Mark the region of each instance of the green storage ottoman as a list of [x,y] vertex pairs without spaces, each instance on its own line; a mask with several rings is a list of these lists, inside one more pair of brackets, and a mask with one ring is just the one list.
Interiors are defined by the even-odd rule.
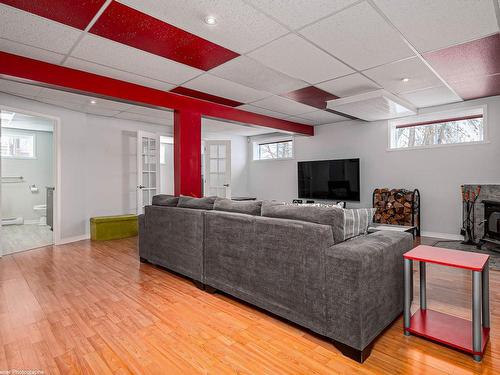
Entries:
[[108,216],[94,217],[90,219],[91,233],[91,240],[104,240],[121,239],[136,236],[138,233],[138,219],[137,215],[118,215],[114,216]]

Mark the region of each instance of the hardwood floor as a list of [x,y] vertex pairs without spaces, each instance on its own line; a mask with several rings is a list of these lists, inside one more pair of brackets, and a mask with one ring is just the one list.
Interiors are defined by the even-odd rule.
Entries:
[[[136,248],[136,239],[102,242],[83,241],[72,244],[43,248],[0,258],[0,372],[10,369],[41,369],[46,373],[141,374],[332,374],[415,373],[452,374],[500,373],[500,271],[490,271],[490,282],[492,324],[491,337],[482,363],[475,363],[470,356],[414,336],[404,337],[402,330],[402,318],[398,319],[378,340],[369,359],[361,365],[344,357],[326,340],[305,330],[224,295],[206,293],[198,289],[188,280],[153,266],[139,263]],[[428,304],[430,308],[470,318],[471,292],[471,278],[468,272],[428,265]],[[415,268],[415,282],[418,282],[418,267]]]

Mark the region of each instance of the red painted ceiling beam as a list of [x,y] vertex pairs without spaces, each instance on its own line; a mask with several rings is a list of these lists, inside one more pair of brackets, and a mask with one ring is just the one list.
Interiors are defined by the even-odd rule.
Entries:
[[48,63],[0,51],[0,74],[11,76],[75,92],[116,99],[123,101],[141,103],[154,106],[177,110],[197,111],[204,116],[276,129],[277,130],[312,136],[314,135],[314,127],[289,121],[274,118],[233,108],[203,100],[163,91],[78,70]]
[[169,91],[174,93],[191,97],[209,101],[211,102],[220,104],[232,107],[237,107],[245,103],[239,102],[229,99],[206,93],[185,87],[179,86]]

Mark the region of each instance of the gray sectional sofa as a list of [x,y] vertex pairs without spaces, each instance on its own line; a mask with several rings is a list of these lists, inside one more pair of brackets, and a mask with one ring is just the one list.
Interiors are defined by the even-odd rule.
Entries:
[[341,240],[342,210],[307,207],[279,207],[270,202],[237,203],[206,197],[201,210],[195,201],[182,197],[170,199],[169,203],[154,201],[157,205],[147,206],[144,215],[139,216],[139,250],[141,261],[155,264],[189,277],[206,290],[219,290],[259,307],[329,338],[346,355],[360,362],[366,359],[377,336],[400,315],[403,309],[403,254],[413,247],[412,235],[405,233],[380,231],[345,241]]

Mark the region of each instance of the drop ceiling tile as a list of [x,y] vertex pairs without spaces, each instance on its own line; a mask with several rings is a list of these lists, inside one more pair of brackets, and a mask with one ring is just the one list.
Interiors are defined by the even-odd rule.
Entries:
[[315,21],[329,14],[336,12],[357,1],[358,0],[296,0],[292,1],[288,0],[247,0],[247,1],[292,29],[297,29]]
[[231,99],[242,103],[246,103],[258,100],[273,95],[269,93],[257,90],[210,74],[203,74],[182,85],[184,87],[229,99]]
[[58,100],[63,103],[72,104],[82,106],[88,105],[92,98],[87,96],[55,89],[46,88],[42,88],[42,89],[36,98],[40,100],[43,99],[48,99],[58,101]]
[[183,64],[130,47],[99,37],[87,34],[73,51],[72,56],[78,58],[124,71],[175,84],[179,84],[195,77],[204,71],[196,69]]
[[316,121],[299,117],[295,116],[292,116],[285,118],[285,120],[302,124],[314,126],[315,125],[320,125]]
[[[288,32],[284,27],[241,0],[182,0],[143,1],[131,0],[120,0],[120,2],[150,15],[163,21],[213,42],[238,53],[245,53],[258,47]],[[208,15],[217,17],[217,25],[207,25],[203,20]]]
[[155,117],[143,115],[135,113],[127,112],[121,112],[114,117],[124,119],[130,120],[149,123],[161,125],[172,126],[173,122],[169,122],[168,119],[162,119]]
[[414,105],[419,108],[421,108],[445,104],[455,102],[461,101],[461,98],[454,94],[449,88],[445,86],[440,86],[442,87],[437,87],[399,94],[399,96],[407,100]]
[[[364,71],[364,74],[379,84],[385,89],[394,93],[399,93],[409,91],[413,91],[426,88],[441,86],[443,83],[428,67],[421,59],[417,57],[411,58],[388,64]],[[403,78],[408,78],[409,82],[403,82]]]
[[395,30],[365,1],[357,5],[344,10],[318,22],[302,29],[300,33],[338,58],[357,69],[362,70],[412,56],[413,52]]
[[424,52],[433,50],[472,40],[498,32],[498,27],[493,2],[488,0],[484,1],[429,0],[396,1],[392,0],[374,0],[376,4],[392,22],[419,51]]
[[2,3],[7,4],[31,13],[83,30],[87,27],[87,26],[97,13],[105,2],[105,0],[96,0],[74,1],[68,4],[68,0],[37,0],[33,1],[19,0],[2,0]]
[[0,51],[6,52],[34,59],[51,63],[56,64],[60,63],[64,57],[64,55],[49,51],[30,46],[23,44],[0,38]]
[[314,112],[313,112],[302,114],[298,117],[305,119],[313,121],[315,125],[327,124],[332,123],[349,120],[348,118],[335,114],[324,111],[316,111]]
[[167,119],[169,123],[173,123],[173,111],[167,110],[168,109],[163,110],[135,105],[130,105],[128,109],[125,111],[127,112],[144,115],[145,116],[154,117],[158,119],[163,120]]
[[255,127],[247,125],[242,125],[231,122],[227,122],[206,118],[202,118],[202,137],[209,137],[209,139],[214,139],[213,137],[236,135],[243,136],[252,136],[269,133],[270,129],[255,126]]
[[97,115],[101,116],[112,117],[117,115],[122,112],[121,111],[113,110],[96,106],[90,105],[88,105],[83,107],[83,111],[89,114]]
[[[84,107],[84,111],[88,113],[87,106],[91,109],[96,108],[105,111],[114,111],[118,112],[127,111],[135,111],[141,108],[145,111],[141,112],[149,115],[154,116],[158,112],[169,113],[168,111],[163,111],[142,107],[127,103],[115,100],[111,100],[93,96],[91,95],[79,94],[66,91],[45,88],[41,88],[37,96],[37,100],[42,100],[47,99],[55,101],[59,101],[63,103],[72,104]],[[114,116],[111,114],[105,114],[105,116]],[[93,100],[95,104],[89,103]],[[96,111],[91,112],[98,114]]]
[[[50,97],[37,96],[36,99],[37,101],[53,105],[57,107],[65,108],[70,110],[103,116],[111,117],[119,114],[121,111],[117,109],[120,103],[116,103],[113,109],[113,104],[107,103],[109,101],[104,101],[101,99],[96,99],[100,101],[95,105],[89,104],[90,98],[82,95],[77,95],[81,97],[81,102],[79,103],[70,95],[66,97],[69,100],[63,100],[66,98],[62,95],[58,97],[54,96]],[[61,94],[65,94],[63,91]]]
[[37,96],[41,90],[41,87],[36,86],[28,84],[1,79],[0,82],[0,92],[3,92],[29,98],[33,98]]
[[[98,108],[103,110],[120,112],[121,111],[129,110],[134,105],[114,100],[110,100],[90,95],[74,93],[61,90],[46,88],[42,88],[37,96],[37,99],[45,99],[58,100],[65,103],[73,104],[83,106],[86,112],[86,107],[93,108]],[[95,101],[95,104],[91,104],[90,101]],[[113,116],[109,114],[105,114],[108,116]]]
[[295,34],[289,34],[252,52],[247,55],[276,70],[305,81],[312,84],[330,79],[355,72],[350,68],[301,37]]
[[81,31],[43,18],[11,7],[0,4],[1,33],[1,37],[8,40],[63,54],[67,54],[77,40],[81,33]]
[[169,91],[176,86],[175,85],[158,80],[151,79],[146,77],[131,73],[101,65],[80,59],[70,57],[66,61],[64,65],[68,67],[92,73],[116,79],[164,91]]
[[256,61],[246,56],[241,56],[211,70],[210,74],[253,88],[257,90],[279,94],[292,91],[309,85],[305,82],[291,77],[271,69]]
[[500,73],[500,34],[497,34],[487,37],[424,54],[423,56],[440,75],[448,82],[461,81],[476,76],[490,75]]
[[112,2],[89,31],[92,33],[154,54],[203,70],[208,70],[238,56],[238,54],[232,51],[156,18],[117,2]]
[[85,106],[80,104],[64,102],[60,100],[56,99],[42,97],[38,96],[36,99],[37,101],[53,105],[57,107],[60,107],[75,111],[84,112],[84,110]]
[[278,96],[272,96],[252,103],[252,105],[267,109],[278,112],[287,114],[291,116],[301,115],[299,114],[311,112],[316,110],[316,108],[303,104],[297,102],[289,99]]
[[271,117],[279,118],[280,119],[284,119],[288,117],[290,117],[290,115],[270,110],[264,108],[258,107],[249,104],[245,104],[237,108],[245,111],[259,114]]
[[96,104],[94,105],[87,105],[91,108],[98,108],[102,109],[118,111],[118,112],[128,110],[131,106],[130,104],[112,100],[109,100],[101,98],[94,98],[90,96],[85,96],[83,97],[87,99],[86,103],[88,104],[90,100],[95,100]]
[[450,84],[455,91],[465,100],[470,100],[484,97],[500,95],[500,74],[494,74],[492,75],[482,76],[478,76],[461,81],[457,82],[453,82]]
[[331,93],[339,97],[346,97],[363,93],[375,90],[381,88],[378,85],[364,76],[358,73],[325,82],[315,85],[317,87],[321,89]]

